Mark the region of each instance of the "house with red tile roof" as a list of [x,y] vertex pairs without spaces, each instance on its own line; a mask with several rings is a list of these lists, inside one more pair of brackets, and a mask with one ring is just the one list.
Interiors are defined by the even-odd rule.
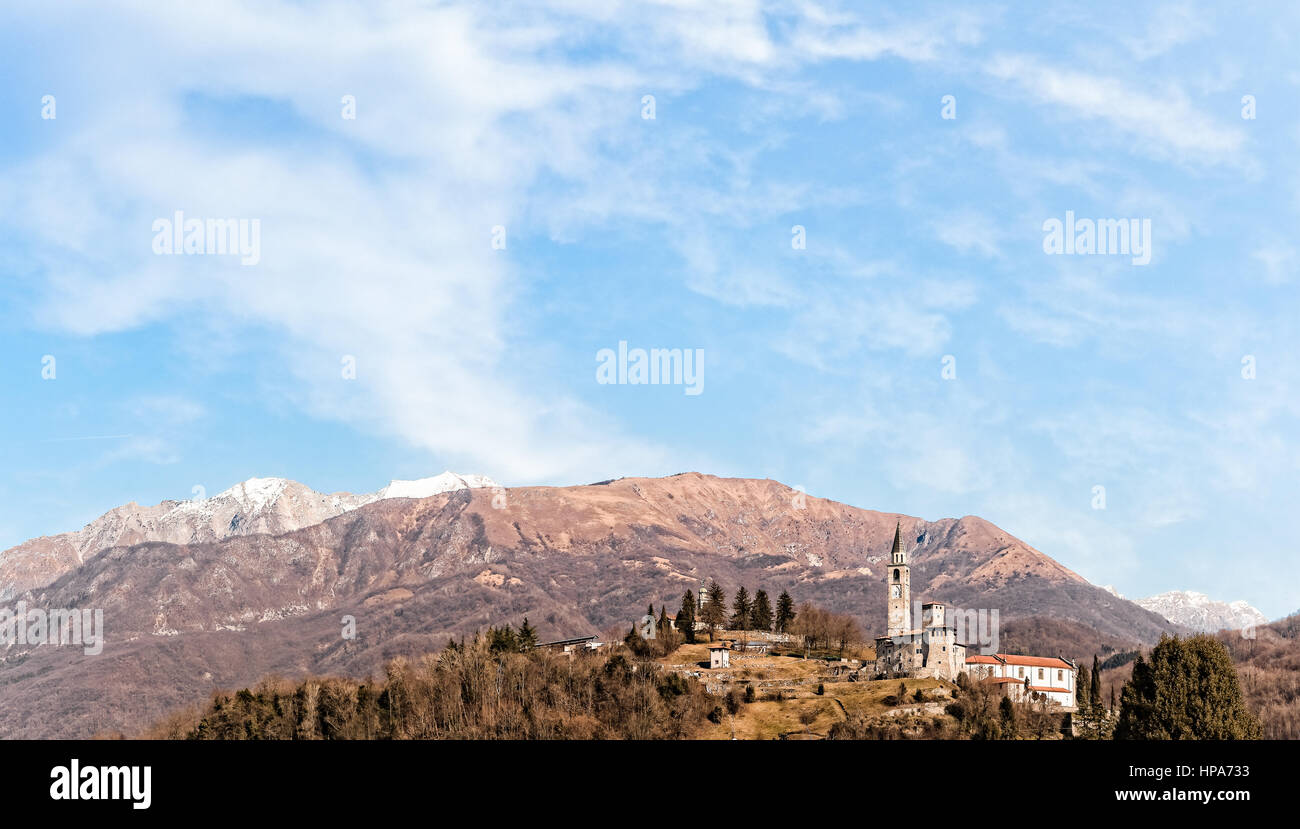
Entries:
[[965,671],[972,680],[1003,687],[1015,701],[1029,701],[1036,694],[1071,711],[1076,710],[1075,682],[1077,671],[1075,664],[1063,658],[996,653],[969,655],[965,661]]

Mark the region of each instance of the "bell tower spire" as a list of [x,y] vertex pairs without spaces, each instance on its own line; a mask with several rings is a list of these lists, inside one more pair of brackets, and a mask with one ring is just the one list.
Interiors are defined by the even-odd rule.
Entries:
[[910,578],[910,569],[907,563],[907,557],[901,541],[901,520],[896,525],[887,577],[888,589],[888,603],[887,636],[895,636],[911,633]]

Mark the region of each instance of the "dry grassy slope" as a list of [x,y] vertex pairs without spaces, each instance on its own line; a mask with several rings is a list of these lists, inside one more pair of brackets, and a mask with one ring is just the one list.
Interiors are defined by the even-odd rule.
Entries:
[[[833,676],[834,663],[795,657],[733,653],[730,669],[708,669],[708,646],[698,644],[684,646],[658,661],[668,670],[696,673],[703,682],[735,687],[748,683],[755,686],[756,700],[745,705],[735,717],[724,716],[719,723],[706,725],[698,739],[762,739],[821,739],[826,737],[835,723],[854,715],[875,719],[892,713],[913,712],[934,717],[935,708],[950,700],[952,685],[936,679],[910,679],[903,682],[908,694],[900,712],[897,705],[887,703],[886,698],[898,692],[900,680],[846,682],[844,675]],[[921,689],[930,705],[916,705],[909,695]],[[779,688],[783,696],[777,700],[772,693]],[[815,693],[819,684],[823,686],[824,694]]]
[[[214,687],[249,684],[266,672],[336,671],[361,675],[379,669],[385,657],[440,646],[448,637],[528,615],[544,638],[578,635],[630,624],[650,602],[675,607],[683,591],[713,577],[731,593],[739,584],[794,595],[858,617],[865,632],[877,635],[884,612],[883,565],[897,520],[912,548],[914,593],[969,607],[1000,608],[1003,620],[1048,615],[1109,635],[1152,640],[1168,625],[1156,615],[1114,597],[980,518],[970,517],[933,522],[807,497],[803,509],[795,509],[796,491],[769,480],[725,479],[691,473],[662,479],[626,479],[594,486],[509,489],[505,509],[495,509],[490,490],[465,490],[427,498],[383,500],[298,531],[184,545],[152,543],[106,549],[39,592],[27,594],[28,602],[54,607],[103,607],[110,642],[101,657],[87,658],[70,648],[6,651],[0,664],[1,736],[84,735],[103,728],[128,728]],[[344,613],[358,617],[359,640],[344,644],[339,635]],[[42,713],[52,694],[67,702],[59,717]],[[159,711],[152,699],[167,697]]]

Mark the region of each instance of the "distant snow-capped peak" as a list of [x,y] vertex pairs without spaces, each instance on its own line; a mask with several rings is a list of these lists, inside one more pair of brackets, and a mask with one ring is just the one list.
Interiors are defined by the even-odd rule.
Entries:
[[1170,621],[1203,632],[1213,632],[1224,629],[1239,629],[1268,623],[1268,617],[1244,600],[1226,602],[1215,600],[1206,594],[1194,591],[1173,590],[1151,597],[1134,600],[1139,606],[1163,616]]
[[273,502],[283,494],[290,481],[280,478],[250,478],[218,494],[215,498],[228,498],[239,502],[247,508],[253,510],[258,510]]
[[33,539],[0,553],[0,601],[25,590],[45,586],[105,548],[155,541],[178,544],[213,541],[239,535],[284,533],[310,526],[375,502],[392,498],[424,498],[454,490],[499,486],[483,475],[461,475],[448,471],[436,476],[412,481],[394,480],[374,493],[319,493],[300,483],[282,478],[250,478],[207,498],[200,487],[195,487],[197,497],[181,501],[170,500],[148,507],[134,502],[115,508],[76,531]]
[[285,494],[295,501],[300,497],[315,500],[329,500],[338,512],[345,512],[375,501],[393,498],[424,498],[454,490],[478,488],[495,488],[500,485],[486,476],[474,474],[461,475],[451,471],[445,471],[439,475],[415,480],[391,480],[389,484],[375,492],[362,494],[338,493],[331,495],[320,493],[294,481],[282,478],[249,478],[211,497],[181,502],[180,507],[184,512],[202,511],[219,503],[233,502],[249,514],[259,512],[274,504]]
[[453,490],[480,488],[496,488],[500,485],[486,476],[472,474],[463,476],[450,471],[446,471],[436,476],[413,480],[394,480],[374,494],[377,500],[396,498],[423,498]]

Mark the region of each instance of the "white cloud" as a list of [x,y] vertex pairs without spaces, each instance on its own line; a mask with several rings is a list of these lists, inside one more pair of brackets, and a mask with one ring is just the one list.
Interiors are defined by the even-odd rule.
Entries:
[[[943,42],[970,42],[972,25],[951,39],[937,23],[868,29],[810,3],[797,10],[792,30],[771,29],[764,5],[753,1],[525,5],[506,11],[484,4],[423,6],[397,0],[377,5],[195,2],[181,8],[129,3],[30,8],[15,25],[55,27],[70,42],[98,42],[101,50],[67,59],[78,83],[64,97],[88,102],[77,118],[61,118],[51,151],[24,160],[0,185],[0,215],[26,233],[47,277],[35,312],[46,325],[81,335],[105,334],[197,313],[196,338],[221,321],[273,350],[243,355],[275,392],[319,415],[347,419],[511,481],[578,478],[618,470],[659,470],[668,452],[628,436],[572,399],[529,391],[511,369],[510,349],[523,346],[507,322],[517,280],[509,234],[534,217],[531,197],[540,177],[559,177],[573,194],[548,218],[556,235],[623,217],[680,228],[706,214],[742,226],[806,202],[808,186],[750,185],[753,153],[683,135],[667,147],[610,144],[628,131],[646,91],[671,96],[717,72],[758,88],[798,96],[804,88],[772,70],[830,57],[932,59]],[[151,255],[152,220],[179,210],[193,217],[258,219],[262,234],[261,263],[246,269],[229,260]],[[696,290],[739,304],[790,304],[795,291],[771,271],[733,272],[684,233]],[[925,348],[947,337],[945,319],[900,297],[885,297],[885,324],[842,334],[881,347]],[[253,103],[291,125],[293,140],[242,139],[196,119],[196,110],[216,114]],[[656,165],[672,147],[726,167],[717,181],[674,183]],[[607,45],[601,57],[570,61],[562,50],[586,42]],[[830,314],[835,300],[827,295],[803,312],[803,323]],[[357,380],[342,381],[338,365],[345,354],[357,358]],[[489,228],[507,227],[507,251],[489,249]],[[343,94],[357,96],[356,120],[339,117]],[[252,114],[240,126],[273,129]]]
[[141,396],[129,402],[128,408],[132,416],[148,423],[171,426],[187,424],[197,420],[206,414],[205,407],[201,404],[182,396],[166,394]]
[[170,465],[180,461],[181,455],[174,445],[163,437],[143,435],[145,436],[127,436],[115,446],[99,456],[96,464],[103,466],[126,462],[133,463],[141,462],[157,465]]
[[1055,67],[1027,55],[1000,54],[986,63],[985,72],[990,76],[1018,87],[1038,102],[1055,106],[1073,117],[1104,123],[1114,131],[1140,140],[1148,152],[1161,157],[1208,163],[1240,163],[1238,155],[1246,140],[1242,128],[1224,126],[1197,110],[1184,92],[1172,85],[1152,91],[1134,89],[1119,79],[1076,70]]
[[[340,5],[308,10],[289,3],[233,5],[196,2],[183,8],[123,8],[116,18],[90,8],[76,21],[49,10],[71,32],[101,32],[114,68],[107,79],[88,72],[84,96],[94,101],[96,84],[115,84],[111,100],[136,102],[134,107],[103,108],[57,124],[68,131],[54,153],[26,161],[0,190],[6,218],[26,230],[50,273],[38,316],[52,326],[83,335],[121,331],[186,312],[233,320],[280,343],[273,352],[244,355],[263,374],[299,380],[282,393],[319,414],[350,419],[511,481],[578,477],[615,471],[661,471],[665,455],[572,400],[523,392],[508,367],[511,343],[505,319],[512,297],[512,259],[489,246],[489,229],[498,223],[513,231],[532,183],[544,167],[596,189],[601,135],[627,116],[609,111],[608,97],[626,95],[631,113],[645,84],[639,69],[610,61],[567,67],[546,56],[568,33],[523,22],[512,25],[472,6],[417,9],[403,2],[370,9]],[[257,218],[262,228],[262,262],[254,268],[197,257],[152,256],[150,221],[179,209],[192,217]],[[739,6],[706,14],[724,30],[695,29],[697,9],[677,2],[645,18],[655,37],[671,38],[678,53],[731,61],[764,60],[769,56],[756,8]],[[339,142],[228,144],[187,124],[187,105],[200,92],[221,108],[249,99],[277,102]],[[135,441],[117,454],[168,463],[175,454],[154,438]],[[358,119],[340,119],[340,96],[358,95]],[[358,358],[357,381],[343,381],[339,367],[343,354]]]
[[1291,245],[1280,241],[1273,241],[1257,248],[1251,255],[1262,267],[1264,281],[1270,284],[1277,285],[1289,283],[1294,280],[1296,272],[1296,251]]
[[1122,41],[1136,60],[1144,61],[1162,56],[1177,47],[1197,40],[1213,31],[1213,26],[1187,3],[1165,4],[1155,11],[1147,21],[1145,29],[1140,35],[1123,36]]
[[975,253],[987,258],[999,258],[1003,255],[998,244],[1004,235],[1002,229],[987,215],[971,211],[964,211],[943,217],[933,224],[933,230],[937,239],[961,253]]
[[916,62],[936,61],[951,55],[955,47],[980,43],[988,16],[962,10],[932,9],[918,20],[906,21],[863,22],[858,14],[828,9],[825,5],[809,2],[797,4],[802,13],[791,40],[794,50],[815,59],[877,60],[884,58],[896,58]]

